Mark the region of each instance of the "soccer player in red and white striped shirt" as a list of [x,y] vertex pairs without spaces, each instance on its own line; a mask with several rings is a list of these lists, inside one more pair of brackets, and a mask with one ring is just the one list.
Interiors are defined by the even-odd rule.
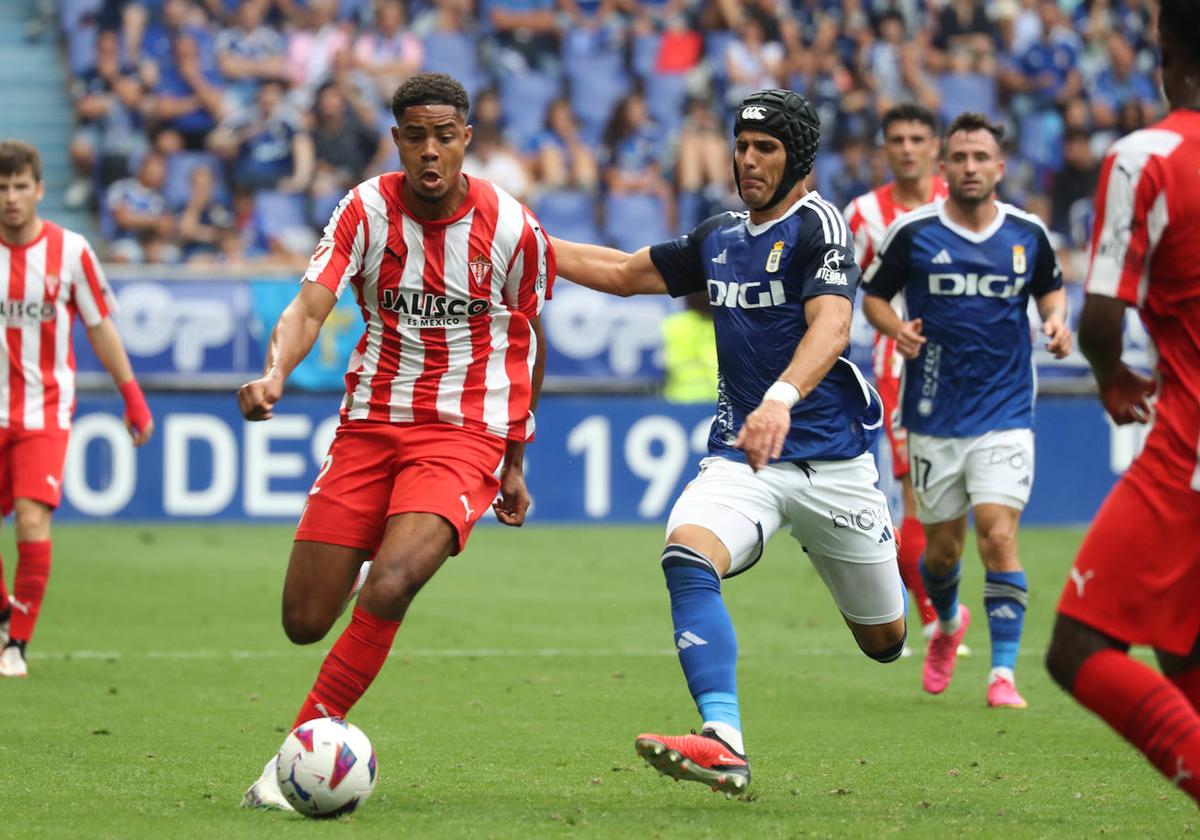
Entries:
[[[940,147],[935,116],[926,107],[913,103],[905,103],[889,109],[882,118],[883,148],[895,180],[855,199],[843,211],[855,242],[855,254],[864,272],[872,262],[888,228],[894,221],[917,207],[947,196],[947,184],[936,172]],[[918,608],[927,639],[936,626],[937,617],[919,574],[919,562],[925,548],[925,531],[916,516],[916,503],[911,482],[906,431],[895,423],[899,408],[900,382],[905,360],[897,350],[896,340],[877,332],[873,348],[873,366],[876,385],[884,405],[884,428],[891,450],[893,475],[901,483],[904,511],[898,541],[900,573]],[[892,306],[901,306],[898,295]]]
[[26,677],[25,650],[35,628],[51,564],[51,516],[61,499],[61,483],[75,399],[75,368],[70,332],[76,315],[84,323],[92,346],[126,401],[125,421],[135,445],[142,445],[152,434],[153,421],[116,330],[108,317],[114,303],[95,252],[83,237],[39,217],[37,207],[44,193],[40,155],[34,147],[19,141],[0,141],[0,322],[4,331],[0,344],[0,517],[15,513],[18,559],[12,596],[7,593],[0,568],[0,676]]
[[[1083,705],[1101,717],[1185,793],[1200,803],[1200,41],[1200,0],[1162,0],[1159,19],[1163,86],[1172,110],[1162,122],[1117,141],[1104,161],[1099,181],[1090,268],[1079,332],[1080,346],[1094,370],[1104,407],[1115,423],[1152,422],[1144,448],[1105,500],[1083,542],[1062,593],[1047,662],[1049,673]],[[1121,362],[1123,322],[1128,307],[1135,307],[1157,350],[1153,381],[1133,371]],[[1134,644],[1154,647],[1162,673],[1126,655]]]
[[[300,520],[284,586],[283,623],[290,640],[305,645],[322,639],[343,609],[364,563],[374,557],[348,627],[332,648],[294,725],[322,716],[344,716],[377,676],[411,600],[448,557],[463,550],[473,524],[492,506],[502,524],[521,526],[530,501],[523,476],[523,448],[532,435],[545,358],[539,312],[555,278],[554,253],[537,219],[516,200],[490,182],[462,175],[462,160],[471,136],[467,94],[460,84],[445,74],[418,74],[398,87],[391,106],[397,122],[392,134],[404,169],[360,183],[337,207],[304,277],[299,293],[280,318],[270,341],[265,375],[239,390],[240,408],[249,420],[269,419],[288,375],[313,346],[322,324],[343,292],[353,294],[361,309],[366,329],[349,361],[340,425]],[[243,799],[246,806],[288,807],[276,782],[273,758]]]

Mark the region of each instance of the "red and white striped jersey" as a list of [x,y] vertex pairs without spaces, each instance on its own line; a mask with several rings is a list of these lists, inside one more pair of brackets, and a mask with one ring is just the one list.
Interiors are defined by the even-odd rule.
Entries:
[[342,421],[364,419],[400,423],[445,423],[484,430],[507,439],[530,440],[535,426],[530,404],[536,341],[530,323],[551,293],[556,268],[552,247],[538,220],[520,202],[484,179],[468,178],[469,194],[452,218],[432,221],[417,219],[406,210],[401,197],[405,174],[397,172],[370,179],[349,192],[334,212],[303,279],[322,284],[339,296],[352,286],[366,329],[349,361]]
[[[916,208],[898,205],[894,198],[895,182],[890,182],[853,200],[843,211],[854,240],[856,258],[863,272],[871,264],[889,226],[899,217]],[[929,196],[923,204],[948,196],[947,187],[942,177],[934,176]]]
[[1180,108],[1149,129],[1134,132],[1115,143],[1103,162],[1099,182],[1086,293],[1117,298],[1136,308],[1155,346],[1158,385],[1151,430],[1139,462],[1167,486],[1200,489],[1200,252],[1200,112]]
[[72,319],[77,313],[87,328],[100,324],[116,306],[97,256],[82,235],[43,220],[41,234],[27,245],[13,246],[0,239],[0,315],[4,328],[4,340],[0,345],[0,427],[12,429],[69,429],[75,405],[75,363],[71,340]]

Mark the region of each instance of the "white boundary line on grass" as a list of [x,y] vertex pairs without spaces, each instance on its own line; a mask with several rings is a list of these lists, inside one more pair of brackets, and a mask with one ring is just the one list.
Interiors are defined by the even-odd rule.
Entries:
[[[120,660],[124,659],[174,661],[201,660],[250,660],[325,656],[327,648],[296,648],[288,649],[258,650],[158,650],[132,652],[113,650],[31,651],[29,659],[61,661],[82,660]],[[512,658],[574,658],[675,657],[676,651],[668,648],[656,649],[548,648],[525,649],[515,648],[443,649],[439,648],[420,648],[416,649],[393,649],[389,658],[440,659]],[[862,653],[854,649],[790,648],[784,651],[743,651],[739,656],[755,658],[769,656],[777,658],[838,657],[864,657]],[[1021,649],[1020,657],[1044,656],[1045,651],[1040,649]],[[971,658],[981,658],[981,652]]]

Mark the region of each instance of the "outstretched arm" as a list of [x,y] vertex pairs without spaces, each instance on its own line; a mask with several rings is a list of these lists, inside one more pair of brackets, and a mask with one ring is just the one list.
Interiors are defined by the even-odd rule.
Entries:
[[282,396],[284,382],[293,369],[306,357],[316,340],[324,322],[336,304],[337,299],[333,292],[318,282],[305,282],[298,293],[281,314],[273,330],[267,351],[263,376],[244,385],[238,391],[239,408],[246,419],[253,421],[271,419],[275,405]]
[[1080,349],[1088,360],[1098,384],[1101,401],[1106,411],[1116,424],[1146,423],[1150,415],[1149,397],[1154,391],[1154,381],[1135,372],[1121,361],[1124,318],[1127,304],[1122,300],[1104,295],[1087,294],[1081,316],[1079,330]]
[[807,299],[805,305],[805,316],[809,326],[797,347],[790,363],[766,393],[759,407],[748,415],[740,430],[735,445],[745,451],[749,465],[757,471],[782,454],[783,445],[791,426],[791,407],[811,393],[826,375],[848,345],[853,305],[849,299],[835,295],[821,295]]
[[556,253],[558,274],[580,285],[599,291],[621,296],[640,294],[665,294],[669,291],[666,282],[650,258],[650,247],[644,247],[632,254],[606,247],[573,242],[552,237],[551,241]]
[[149,440],[154,430],[153,418],[133,373],[132,368],[116,327],[109,318],[105,317],[96,325],[88,328],[87,333],[90,342],[99,360],[113,379],[125,402],[126,407],[124,422],[135,446],[141,446]]

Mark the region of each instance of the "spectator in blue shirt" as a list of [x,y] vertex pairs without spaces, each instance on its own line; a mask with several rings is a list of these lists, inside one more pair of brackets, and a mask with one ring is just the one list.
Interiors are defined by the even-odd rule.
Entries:
[[271,189],[291,193],[303,192],[311,182],[314,168],[314,150],[311,138],[301,127],[284,102],[286,87],[282,80],[275,79],[262,82],[254,106],[230,117],[212,135],[209,146],[220,156],[233,164],[234,180],[239,187],[254,189]]
[[206,166],[195,166],[189,176],[189,192],[186,204],[179,209],[178,239],[183,251],[183,258],[188,261],[211,258],[217,254],[222,231],[233,229],[234,217],[231,209],[217,199],[215,173]]
[[130,155],[142,151],[147,145],[143,131],[141,113],[142,88],[134,69],[121,61],[119,38],[114,30],[100,32],[96,44],[96,65],[76,79],[72,87],[77,128],[70,145],[70,155],[77,175],[68,188],[64,200],[68,207],[83,207],[91,196],[93,182],[98,174],[103,185],[128,174],[127,162]]
[[1040,110],[1054,107],[1076,96],[1082,88],[1082,79],[1077,69],[1081,46],[1080,40],[1065,22],[1065,17],[1054,0],[1042,0],[1039,6],[1044,36],[1017,59],[1017,76],[1010,76],[1010,81],[1017,90],[1032,97],[1035,110]]
[[222,30],[216,39],[215,50],[217,65],[222,76],[228,84],[229,91],[235,95],[241,104],[248,105],[254,101],[259,83],[266,79],[283,78],[287,70],[285,37],[278,29],[263,25],[271,0],[244,0],[237,9],[235,25]]
[[116,181],[108,188],[105,198],[106,211],[111,215],[115,236],[111,246],[113,258],[118,261],[141,262],[143,254],[139,239],[145,236],[169,237],[175,232],[175,220],[162,189],[166,178],[165,159],[157,151],[150,151],[143,157],[136,176]]
[[558,72],[558,55],[561,33],[555,0],[487,0],[482,4],[487,27],[491,32],[500,52],[500,60],[510,71],[520,73],[531,69],[548,73]]
[[1150,76],[1136,70],[1136,55],[1132,47],[1123,35],[1118,32],[1111,32],[1106,39],[1108,66],[1101,71],[1090,86],[1088,92],[1092,105],[1092,116],[1096,127],[1110,128],[1116,125],[1120,109],[1128,103],[1135,103],[1145,111],[1145,122],[1152,122],[1157,116],[1159,105],[1159,95],[1157,87]]
[[160,68],[158,81],[148,105],[148,113],[155,122],[168,125],[178,131],[184,138],[189,149],[202,149],[209,134],[224,114],[224,98],[219,76],[215,70],[204,70],[196,41],[186,34],[175,38],[173,46],[173,63]]
[[666,164],[665,143],[660,131],[650,118],[643,95],[636,91],[626,96],[616,107],[605,131],[603,140],[604,176],[608,191],[613,194],[630,193],[654,194],[660,198],[669,229],[675,230],[674,207],[674,195],[664,175]]
[[[540,186],[547,188],[573,188],[591,191],[596,188],[598,181],[598,171],[597,162],[592,150],[580,137],[577,124],[568,99],[560,98],[551,102],[547,109],[545,128],[534,137],[530,144],[527,157],[536,181]],[[723,155],[723,162],[728,170],[727,161]]]
[[192,38],[196,42],[197,53],[202,65],[207,72],[215,71],[214,38],[206,27],[203,13],[186,0],[163,0],[160,18],[149,23],[146,27],[139,42],[126,44],[130,59],[149,63],[147,70],[151,74],[163,72],[172,62],[175,41],[184,36]]

